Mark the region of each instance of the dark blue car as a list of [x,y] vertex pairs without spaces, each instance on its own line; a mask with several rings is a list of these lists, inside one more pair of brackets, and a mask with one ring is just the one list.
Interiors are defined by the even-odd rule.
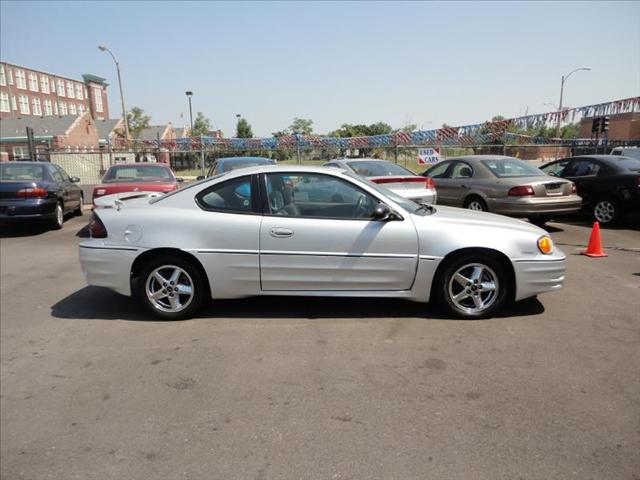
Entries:
[[247,156],[243,157],[228,157],[217,159],[208,171],[207,176],[208,177],[234,170],[244,168],[255,166],[274,164],[276,163],[276,161],[265,157],[254,157]]
[[78,215],[82,215],[83,196],[81,188],[77,185],[78,177],[71,178],[59,165],[43,162],[20,161],[0,163],[0,222],[18,221],[45,222],[53,229],[62,229],[65,214],[72,212]]

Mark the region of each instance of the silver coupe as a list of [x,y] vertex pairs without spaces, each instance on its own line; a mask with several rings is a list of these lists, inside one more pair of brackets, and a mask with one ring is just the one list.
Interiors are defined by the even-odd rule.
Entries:
[[565,257],[544,230],[524,222],[493,214],[415,203],[353,173],[320,167],[260,166],[233,171],[197,182],[175,192],[152,199],[143,195],[115,199],[95,209],[89,227],[91,237],[79,243],[80,260],[87,283],[134,296],[159,318],[176,319],[192,317],[205,301],[259,295],[375,297],[397,297],[422,302],[437,301],[454,316],[469,318],[489,317],[508,302],[562,288],[565,272]]

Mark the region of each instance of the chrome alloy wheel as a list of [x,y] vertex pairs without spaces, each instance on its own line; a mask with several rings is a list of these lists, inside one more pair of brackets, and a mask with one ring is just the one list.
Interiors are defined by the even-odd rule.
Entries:
[[58,203],[55,210],[56,220],[57,225],[61,227],[63,225],[64,221],[64,215],[62,206]]
[[194,298],[194,284],[192,279],[186,271],[181,268],[174,265],[164,265],[152,271],[148,276],[146,282],[145,291],[148,299],[154,308],[164,312],[175,313],[179,312],[187,308]]
[[594,209],[594,216],[596,220],[602,223],[608,223],[612,221],[615,217],[616,212],[616,208],[612,201],[606,200],[601,200],[596,203]]
[[473,200],[467,205],[467,209],[473,210],[476,211],[485,211],[481,202],[477,200]]
[[463,312],[470,314],[478,314],[488,309],[496,300],[499,294],[500,287],[496,273],[486,265],[479,263],[472,263],[463,266],[456,271],[449,281],[448,290],[449,297],[454,305]]

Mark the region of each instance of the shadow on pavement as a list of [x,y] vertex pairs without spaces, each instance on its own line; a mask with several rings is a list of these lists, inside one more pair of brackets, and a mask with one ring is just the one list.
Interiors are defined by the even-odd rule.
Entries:
[[15,238],[40,235],[50,230],[44,223],[36,223],[22,222],[20,223],[3,223],[0,227],[0,238]]
[[[601,229],[620,230],[640,230],[640,214],[627,214],[622,217],[613,225],[600,225]],[[578,215],[580,216],[566,217],[558,220],[554,220],[551,222],[558,224],[564,224],[592,228],[594,221],[590,216],[584,215]]]
[[[435,305],[414,302],[398,299],[366,298],[332,298],[328,301],[321,297],[271,297],[266,296],[241,299],[211,301],[201,309],[197,318],[295,318],[306,319],[329,318],[403,318],[454,319],[440,311]],[[102,288],[88,286],[72,294],[53,305],[51,313],[53,317],[66,319],[103,320],[158,321],[133,299]],[[510,305],[495,317],[527,316],[538,315],[544,313],[544,307],[536,297]]]

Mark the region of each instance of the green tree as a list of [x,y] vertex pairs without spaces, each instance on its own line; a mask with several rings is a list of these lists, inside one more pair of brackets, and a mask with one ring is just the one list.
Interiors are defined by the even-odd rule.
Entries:
[[290,132],[294,134],[309,135],[313,133],[313,120],[309,119],[298,118],[296,117],[293,122],[289,127]]
[[196,118],[193,125],[193,130],[191,133],[192,137],[202,136],[206,136],[211,129],[212,129],[210,121],[202,112],[197,112]]
[[127,114],[127,121],[129,128],[130,134],[133,139],[138,139],[141,137],[142,131],[149,127],[151,117],[144,114],[144,110],[138,107],[133,107]]
[[288,129],[284,129],[284,130],[274,132],[271,134],[275,137],[289,136],[291,133]]
[[236,133],[236,138],[253,138],[253,134],[251,126],[246,119],[240,118],[237,124]]

